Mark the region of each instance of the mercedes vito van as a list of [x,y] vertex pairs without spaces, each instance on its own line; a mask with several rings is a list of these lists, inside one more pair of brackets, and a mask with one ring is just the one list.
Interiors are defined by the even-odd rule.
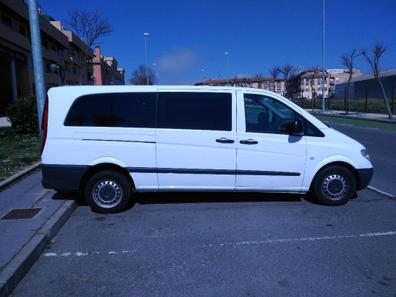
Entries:
[[180,86],[75,86],[53,88],[49,90],[43,118],[42,181],[44,187],[59,190],[74,190],[83,192],[88,203],[95,212],[117,212],[125,209],[134,197],[134,192],[155,191],[247,191],[293,193],[311,193],[321,202],[327,205],[340,205],[345,203],[358,191],[367,186],[373,174],[373,170],[368,153],[360,143],[329,127],[284,97],[265,90],[234,87]]

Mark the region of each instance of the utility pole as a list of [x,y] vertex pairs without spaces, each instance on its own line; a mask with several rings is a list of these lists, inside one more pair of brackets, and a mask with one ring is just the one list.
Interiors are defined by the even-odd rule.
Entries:
[[41,38],[37,0],[28,0],[29,14],[29,18],[31,37],[33,65],[35,85],[37,107],[38,119],[39,123],[40,141],[42,138],[41,131],[42,115],[43,111],[46,92],[44,76],[44,71],[43,64]]
[[148,69],[148,61],[147,44],[147,39],[150,34],[151,33],[145,32],[144,35],[145,52],[145,57],[146,73],[146,85],[149,85],[149,81],[148,74],[149,70]]
[[324,0],[322,0],[323,15],[322,19],[323,23],[322,26],[323,30],[322,35],[322,113],[324,113],[326,109],[325,104],[325,78],[325,53],[325,7],[326,1]]
[[229,53],[230,55],[229,51],[225,51],[224,56],[225,54],[226,60],[226,65],[225,76],[227,80],[227,87],[229,84],[228,78],[229,66]]

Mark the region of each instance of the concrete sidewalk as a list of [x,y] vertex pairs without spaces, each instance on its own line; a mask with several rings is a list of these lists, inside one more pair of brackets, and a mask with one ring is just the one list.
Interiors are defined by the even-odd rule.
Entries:
[[[72,200],[61,199],[52,191],[44,189],[41,185],[41,172],[37,171],[0,192],[0,297],[7,296],[11,293],[30,268],[46,246],[49,241],[56,233],[67,219],[76,206],[76,202]],[[28,218],[20,218],[33,210],[37,212],[33,216]],[[14,212],[19,209],[25,209],[22,211]]]
[[319,109],[308,109],[306,108],[305,110],[313,114],[319,114],[329,116],[341,117],[358,119],[375,121],[389,123],[395,123],[396,125],[396,115],[394,115],[392,120],[390,120],[386,114],[367,113],[355,112],[350,112],[347,116],[344,111],[336,111],[332,110],[326,111],[324,113]]

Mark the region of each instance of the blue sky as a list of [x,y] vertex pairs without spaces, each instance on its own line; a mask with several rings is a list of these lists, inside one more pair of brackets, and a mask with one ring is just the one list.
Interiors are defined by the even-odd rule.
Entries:
[[[188,84],[204,79],[246,75],[253,76],[259,73],[268,77],[268,70],[274,66],[289,63],[299,68],[321,65],[322,19],[322,0],[229,0],[223,1],[194,0],[176,1],[145,0],[141,1],[129,0],[70,0],[66,1],[38,0],[45,13],[64,22],[67,29],[68,11],[75,9],[93,9],[99,11],[111,24],[114,31],[108,36],[100,40],[103,54],[117,57],[120,66],[126,68],[126,78],[130,78],[132,72],[140,64],[144,64],[144,32],[150,32],[148,43],[149,63],[158,74],[159,83]],[[326,0],[327,31],[326,62],[327,68],[341,68],[340,56],[354,48],[358,49],[369,48],[377,41],[381,41],[388,49],[383,60],[383,69],[396,68],[396,24],[394,15],[396,8],[396,0]],[[366,72],[370,71],[363,58],[357,58],[357,67]],[[224,52],[229,51],[228,64]]]

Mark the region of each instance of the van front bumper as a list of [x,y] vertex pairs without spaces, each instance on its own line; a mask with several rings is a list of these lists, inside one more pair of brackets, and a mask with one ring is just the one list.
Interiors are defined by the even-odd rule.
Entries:
[[88,168],[88,166],[72,165],[55,165],[41,164],[42,178],[42,183],[43,187],[50,189],[62,190],[69,191],[76,191],[80,190],[81,181],[84,174]]
[[361,190],[367,187],[369,184],[372,178],[374,173],[374,169],[372,168],[368,168],[366,169],[358,169],[356,170],[358,174],[359,178],[359,182],[358,185],[357,190]]

